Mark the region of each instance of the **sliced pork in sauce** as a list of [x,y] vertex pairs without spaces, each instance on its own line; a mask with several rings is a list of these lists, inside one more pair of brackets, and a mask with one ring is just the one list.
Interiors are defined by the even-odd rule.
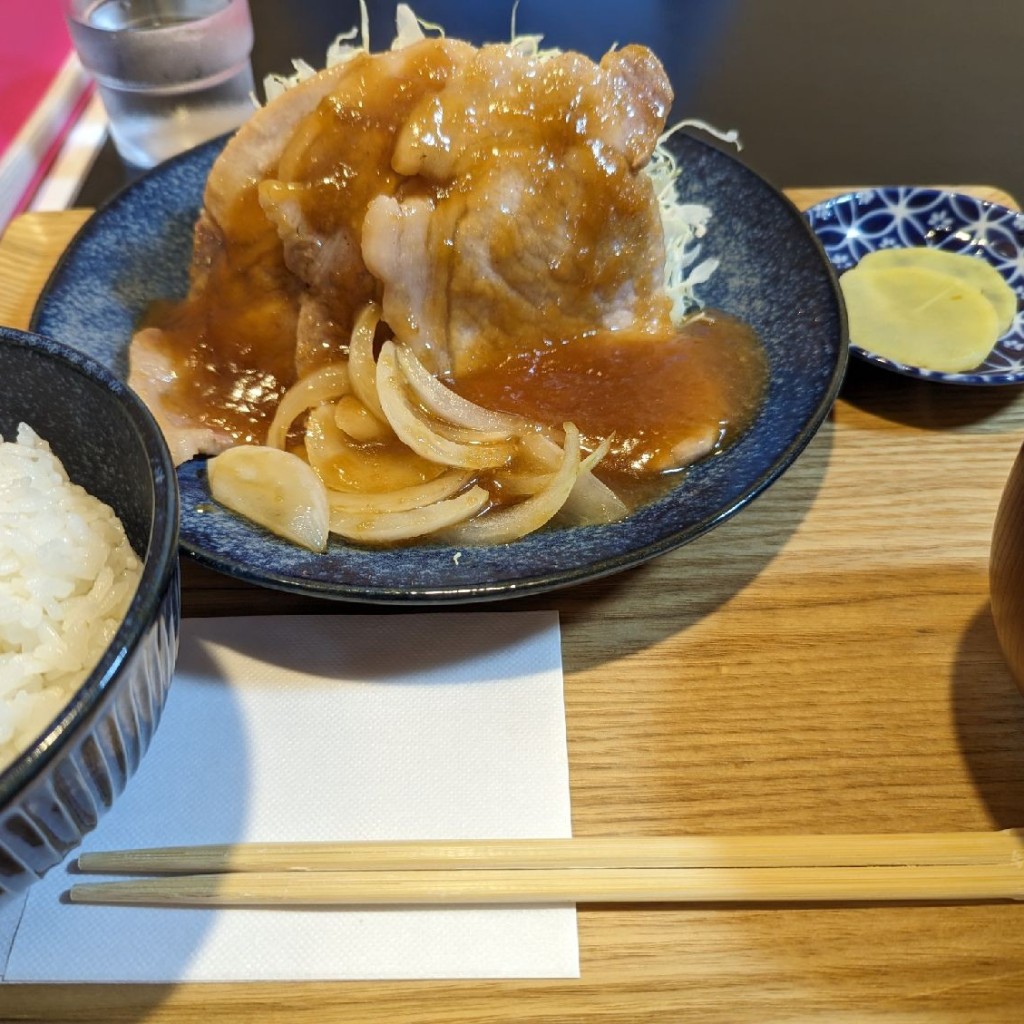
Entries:
[[624,327],[657,333],[667,326],[668,304],[662,289],[664,252],[657,202],[649,178],[640,172],[663,128],[672,89],[651,51],[633,45],[610,53],[598,64],[571,52],[542,60],[506,46],[475,47],[448,39],[425,39],[400,50],[356,56],[296,86],[257,112],[228,145],[211,170],[197,227],[191,293],[182,303],[156,310],[134,344],[132,383],[155,407],[168,430],[186,432],[174,445],[179,456],[216,450],[232,441],[260,441],[283,391],[299,377],[345,354],[355,315],[370,300],[381,302],[386,328],[436,373],[461,372],[542,340]]
[[[596,63],[581,54],[423,38],[383,53],[362,52],[298,84],[264,107],[229,142],[210,172],[195,232],[190,291],[183,301],[156,306],[131,345],[131,383],[156,413],[178,462],[244,443],[288,449],[307,460],[330,493],[330,531],[360,543],[388,543],[430,534],[460,544],[506,541],[541,526],[561,509],[575,522],[608,522],[651,495],[649,482],[726,444],[751,421],[766,373],[757,339],[741,324],[722,316],[677,322],[667,284],[662,204],[648,167],[663,131],[673,92],[658,59],[644,46],[616,48]],[[594,478],[595,465],[614,487]]]

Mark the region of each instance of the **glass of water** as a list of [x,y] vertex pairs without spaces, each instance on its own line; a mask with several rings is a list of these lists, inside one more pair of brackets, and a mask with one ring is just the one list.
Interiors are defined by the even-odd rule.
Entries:
[[254,34],[247,0],[63,0],[70,34],[83,65],[95,79],[109,119],[111,135],[121,157],[131,166],[146,168],[213,137],[236,128],[254,111],[254,86],[250,58]]

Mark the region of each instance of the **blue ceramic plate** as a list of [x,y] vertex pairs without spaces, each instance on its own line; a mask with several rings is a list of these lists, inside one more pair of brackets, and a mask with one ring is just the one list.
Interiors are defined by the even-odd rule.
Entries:
[[1024,295],[1024,214],[962,193],[912,187],[884,187],[846,194],[816,205],[807,212],[808,220],[837,271],[842,272],[854,267],[866,253],[885,248],[928,246],[956,253],[983,257],[1000,273],[1018,296],[1018,312],[1010,329],[998,341],[983,364],[969,372],[945,373],[899,363],[860,347],[851,338],[850,351],[866,361],[901,374],[944,383],[976,385],[1000,385],[1024,383],[1024,312],[1019,301]]
[[[838,392],[846,362],[845,320],[834,274],[806,222],[791,203],[733,157],[694,138],[676,135],[677,154],[686,171],[683,200],[708,204],[714,212],[701,256],[720,258],[721,266],[702,290],[703,301],[748,321],[763,339],[771,366],[765,405],[750,430],[733,446],[692,469],[670,493],[615,525],[542,531],[509,545],[461,550],[429,544],[380,551],[334,542],[324,555],[301,551],[211,503],[203,461],[197,459],[179,468],[182,549],[217,570],[258,584],[335,599],[401,604],[455,603],[514,597],[570,585],[626,569],[695,539],[745,506],[788,467],[818,429]],[[151,300],[185,294],[193,226],[208,169],[224,143],[215,141],[156,168],[91,218],[73,241],[40,298],[32,323],[36,330],[82,348],[123,376],[126,372],[126,351],[134,326]]]

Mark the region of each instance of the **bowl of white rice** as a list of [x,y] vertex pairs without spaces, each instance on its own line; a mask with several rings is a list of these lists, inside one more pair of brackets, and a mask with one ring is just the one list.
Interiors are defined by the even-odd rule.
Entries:
[[139,399],[121,381],[89,357],[40,336],[0,326],[0,905],[66,857],[111,805],[137,769],[158,725],[173,671],[180,621],[177,484],[171,459],[157,425]]

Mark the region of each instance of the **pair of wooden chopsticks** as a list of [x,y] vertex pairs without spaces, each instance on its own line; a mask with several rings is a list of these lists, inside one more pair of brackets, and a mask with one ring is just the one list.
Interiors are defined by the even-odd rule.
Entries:
[[596,838],[435,842],[289,843],[178,847],[83,854],[77,859],[80,872],[156,875],[150,878],[76,884],[68,892],[72,902],[207,906],[688,902],[963,901],[1024,898],[1024,829],[982,833]]

